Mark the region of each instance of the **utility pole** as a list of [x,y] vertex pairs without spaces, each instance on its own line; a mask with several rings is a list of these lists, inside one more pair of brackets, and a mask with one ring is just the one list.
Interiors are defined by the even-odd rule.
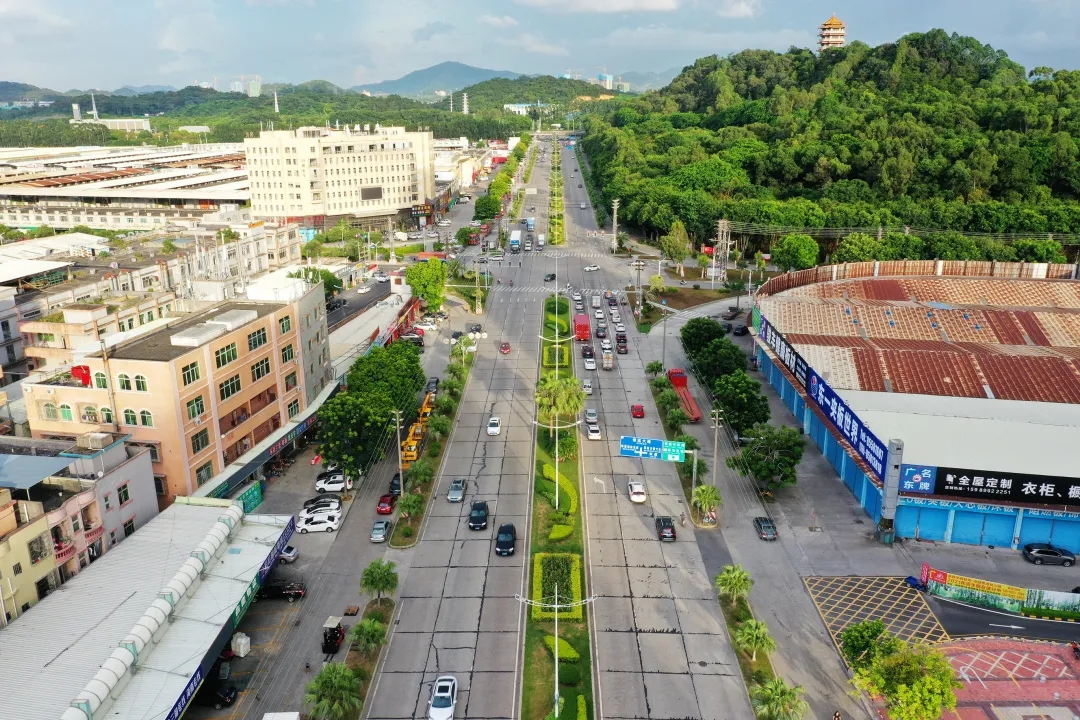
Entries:
[[719,219],[717,225],[717,242],[713,252],[712,275],[712,281],[711,288],[715,288],[716,266],[716,256],[718,252],[723,252],[722,269],[724,273],[724,279],[726,282],[726,269],[727,263],[730,253],[730,227],[728,221],[724,219]]
[[666,326],[668,318],[670,315],[665,308],[665,315],[663,321],[662,336],[663,340],[662,345],[662,362],[666,370],[666,345],[667,337]]
[[617,222],[620,200],[617,198],[612,201],[613,213],[612,252],[614,256],[617,250]]
[[401,411],[394,409],[396,431],[397,443],[398,469],[399,476],[402,478],[402,482],[404,482],[403,473],[403,462],[401,444]]
[[713,422],[714,438],[713,466],[712,473],[712,486],[717,487],[717,469],[719,461],[718,456],[718,435],[723,412],[717,408],[711,412],[711,417]]

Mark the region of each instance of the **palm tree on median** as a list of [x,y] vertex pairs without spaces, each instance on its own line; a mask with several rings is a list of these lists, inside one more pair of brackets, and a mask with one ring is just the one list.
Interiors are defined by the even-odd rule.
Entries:
[[776,650],[776,643],[769,633],[766,623],[758,620],[751,619],[743,622],[735,634],[735,643],[745,652],[751,652],[751,662],[756,662],[756,655],[758,651],[770,653]]
[[330,663],[323,668],[305,688],[304,704],[311,708],[310,717],[316,720],[342,720],[358,716],[363,704],[360,694],[360,680],[351,669],[342,663]]
[[790,686],[781,678],[775,678],[760,685],[754,686],[750,691],[750,697],[753,708],[759,720],[800,720],[806,713],[808,709],[808,703],[800,697],[805,691],[800,685]]
[[740,598],[748,595],[753,584],[753,580],[748,572],[740,565],[726,565],[715,579],[715,588],[723,595],[727,595],[733,605]]

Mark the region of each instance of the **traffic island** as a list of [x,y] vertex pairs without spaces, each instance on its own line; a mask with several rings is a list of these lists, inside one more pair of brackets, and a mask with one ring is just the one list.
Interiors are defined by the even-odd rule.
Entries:
[[[364,627],[363,631],[350,630],[349,639],[350,645],[346,658],[346,665],[361,682],[360,694],[366,705],[373,678],[386,642],[386,634],[394,614],[395,602],[391,597],[368,601],[356,627]],[[371,624],[364,626],[365,621],[378,622],[382,629],[382,638],[377,640],[379,634]]]

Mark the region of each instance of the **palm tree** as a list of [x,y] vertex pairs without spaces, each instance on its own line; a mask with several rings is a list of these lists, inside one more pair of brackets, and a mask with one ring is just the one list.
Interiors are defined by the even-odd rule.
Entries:
[[664,372],[664,364],[660,361],[651,361],[646,365],[645,370],[647,375],[654,377]]
[[753,580],[748,572],[740,565],[725,565],[721,573],[716,576],[714,584],[719,593],[728,596],[732,603],[736,602],[740,597],[746,597],[749,593],[753,584]]
[[310,707],[310,717],[317,720],[343,720],[357,717],[363,705],[363,701],[360,694],[360,680],[344,663],[329,663],[319,672],[306,687],[304,697],[304,704]]
[[560,382],[554,373],[546,373],[538,381],[535,392],[535,399],[539,416],[549,419],[549,438],[553,438],[559,406],[560,396]]
[[408,493],[399,500],[397,507],[400,517],[411,524],[413,519],[423,512],[425,503],[423,495],[416,493]]
[[386,629],[384,625],[375,619],[367,618],[351,628],[349,634],[353,647],[360,652],[367,654],[375,650],[385,641]]
[[434,476],[434,469],[427,460],[417,460],[405,471],[404,476],[405,485],[409,491],[420,485],[427,484]]
[[562,391],[559,410],[560,414],[572,417],[577,415],[583,410],[586,400],[586,396],[580,384],[576,378],[572,376],[564,376],[560,378],[560,383]]
[[376,599],[380,600],[383,592],[391,594],[395,591],[398,585],[398,575],[396,571],[396,563],[376,558],[363,570],[360,583],[360,590],[369,594],[376,593]]
[[743,651],[751,653],[751,662],[756,662],[756,655],[759,650],[768,653],[775,651],[776,643],[769,633],[765,622],[751,619],[746,621],[741,624],[735,635],[735,642]]
[[721,494],[717,488],[711,485],[706,484],[702,484],[692,490],[691,503],[702,512],[708,514],[714,510],[722,504]]
[[433,414],[428,421],[428,432],[435,440],[439,440],[449,435],[452,430],[452,422],[449,417],[439,414]]
[[798,685],[790,686],[781,678],[775,678],[760,685],[754,686],[750,691],[750,699],[756,715],[759,720],[800,720],[808,710],[808,703],[800,697],[804,692],[803,687]]

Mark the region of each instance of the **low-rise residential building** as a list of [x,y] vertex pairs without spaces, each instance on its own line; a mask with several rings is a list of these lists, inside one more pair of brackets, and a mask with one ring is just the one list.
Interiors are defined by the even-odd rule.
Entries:
[[164,326],[83,357],[77,366],[27,379],[21,386],[31,435],[37,438],[68,438],[94,431],[121,431],[132,434],[132,442],[149,447],[161,507],[167,506],[177,495],[188,495],[304,409],[332,379],[323,287],[302,282],[304,294],[275,302],[228,301],[200,311],[163,319]]
[[128,435],[106,432],[83,434],[73,442],[6,438],[0,440],[0,554],[0,627],[4,627],[156,516],[158,509],[149,449],[125,444]]

